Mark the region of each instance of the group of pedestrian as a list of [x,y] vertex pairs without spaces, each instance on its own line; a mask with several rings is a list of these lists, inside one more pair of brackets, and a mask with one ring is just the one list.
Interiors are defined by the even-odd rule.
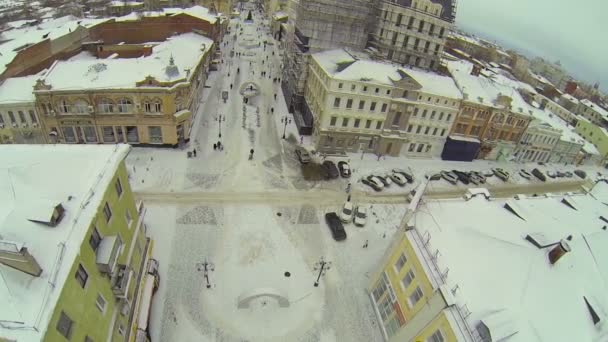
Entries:
[[[217,141],[219,142],[213,144],[213,149],[219,151],[223,151],[224,146],[222,145],[220,141]],[[196,156],[196,152],[195,151],[194,156]]]

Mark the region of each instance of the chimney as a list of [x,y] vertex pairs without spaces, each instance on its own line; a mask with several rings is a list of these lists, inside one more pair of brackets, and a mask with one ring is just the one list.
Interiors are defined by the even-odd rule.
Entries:
[[0,263],[36,277],[38,277],[42,273],[42,269],[33,256],[29,252],[27,248],[23,244],[9,241],[0,241]]
[[549,253],[549,260],[552,265],[556,263],[562,256],[571,251],[571,249],[569,245],[566,241],[562,239]]

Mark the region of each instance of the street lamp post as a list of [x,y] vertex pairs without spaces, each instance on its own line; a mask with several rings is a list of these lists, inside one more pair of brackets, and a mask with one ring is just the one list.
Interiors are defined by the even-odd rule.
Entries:
[[314,265],[314,270],[319,270],[319,272],[316,280],[314,284],[314,287],[318,287],[320,278],[323,275],[331,268],[331,262],[326,262],[322,256],[319,261]]
[[292,119],[287,116],[283,116],[285,117],[281,118],[281,122],[284,123],[284,130],[282,138],[285,139],[286,139],[286,127],[288,123],[290,124]]
[[197,263],[196,266],[198,271],[201,272],[201,270],[206,281],[206,288],[211,288],[211,285],[209,279],[209,272],[215,271],[214,270],[214,264],[209,262],[205,259],[205,261],[201,263]]
[[216,121],[218,121],[219,127],[219,132],[218,136],[220,139],[222,135],[221,132],[221,123],[224,122],[225,122],[225,115],[218,114],[217,118],[216,116]]

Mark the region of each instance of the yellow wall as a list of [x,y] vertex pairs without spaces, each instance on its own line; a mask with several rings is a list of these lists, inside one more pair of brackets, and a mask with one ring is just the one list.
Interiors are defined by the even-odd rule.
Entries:
[[440,329],[445,341],[446,342],[456,342],[457,338],[452,330],[451,326],[445,315],[445,312],[443,312],[438,316],[422,331],[418,334],[414,340],[414,342],[426,342],[429,337],[439,329]]
[[579,120],[575,130],[579,134],[588,141],[595,145],[598,150],[602,156],[606,156],[608,153],[608,135],[605,130],[602,129],[593,123],[586,120]]

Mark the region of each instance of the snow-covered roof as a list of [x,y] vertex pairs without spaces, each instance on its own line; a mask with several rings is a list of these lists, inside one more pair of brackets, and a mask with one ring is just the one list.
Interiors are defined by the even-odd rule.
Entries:
[[164,8],[160,10],[156,11],[146,11],[137,13],[133,12],[127,15],[116,18],[116,21],[125,21],[140,20],[140,16],[149,17],[159,17],[163,16],[181,14],[185,14],[207,21],[212,24],[215,24],[218,19],[218,15],[212,14],[209,13],[209,9],[205,7],[196,5],[188,8]]
[[273,17],[276,21],[277,20],[285,18],[289,17],[288,16],[288,14],[282,11],[279,11],[275,13],[274,12]]
[[143,2],[131,1],[125,1],[115,0],[110,2],[110,6],[115,7],[131,7],[144,6],[144,4]]
[[[46,84],[57,90],[116,88],[134,88],[137,82],[143,81],[149,75],[162,82],[186,79],[188,70],[193,71],[205,53],[213,44],[212,40],[196,33],[186,33],[171,37],[155,46],[151,55],[137,58],[94,59],[85,52],[70,60],[58,62],[52,66],[44,79]],[[167,72],[172,56],[178,72]],[[194,77],[191,71],[188,77]]]
[[420,91],[431,94],[453,98],[461,99],[462,95],[451,78],[443,76],[433,73],[415,69],[407,68],[391,63],[374,61],[356,58],[343,49],[337,49],[316,53],[311,56],[313,57],[325,71],[337,79],[351,81],[362,81],[366,82],[393,86],[395,81],[402,79],[402,75],[400,71],[406,73],[418,82],[422,87]]
[[[86,236],[89,226],[96,215],[104,195],[119,165],[130,151],[130,145],[0,145],[0,174],[0,235],[4,241],[22,242],[44,271],[38,278],[0,264],[0,322],[0,337],[23,342],[42,340],[65,280],[74,276],[68,274]],[[56,226],[52,227],[30,221],[32,213],[30,203],[40,203],[41,214],[45,216],[51,204],[60,203],[65,210],[63,217]],[[49,174],[53,174],[53,180],[49,181]]]
[[0,45],[0,74],[6,70],[6,65],[12,62],[19,51],[24,48],[38,43],[47,39],[56,39],[68,34],[81,26],[88,28],[111,19],[112,18],[93,19],[87,18],[81,19],[71,16],[65,16],[59,18],[44,20],[40,23],[32,26],[26,25],[13,29],[5,31],[0,34],[0,41],[4,41]]
[[569,94],[563,94],[562,97],[571,102],[577,104],[579,103],[579,100],[571,95]]
[[608,111],[598,105],[587,99],[584,99],[580,101],[581,103],[582,104],[590,108],[602,116],[603,118],[608,119]]
[[[418,210],[410,222],[428,242],[430,254],[438,250],[437,266],[441,273],[447,269],[445,281],[448,288],[454,290],[456,303],[460,307],[466,306],[471,315],[464,315],[470,326],[474,327],[481,321],[488,322],[494,340],[515,333],[508,340],[512,342],[557,341],[605,341],[608,334],[608,326],[604,323],[608,313],[608,248],[608,231],[601,229],[606,223],[599,218],[608,216],[608,207],[589,195],[575,195],[541,198],[490,200],[478,196],[469,200],[425,201],[424,210]],[[553,244],[572,236],[568,243],[572,250],[551,266],[547,254],[554,246],[541,249],[525,239],[528,235],[541,237]],[[589,301],[601,319],[600,323],[594,324],[584,299]],[[596,191],[608,193],[608,185],[601,183]],[[566,203],[574,203],[576,210],[561,202],[565,198]],[[517,215],[506,209],[506,205],[513,209]]]
[[33,93],[33,88],[37,80],[43,76],[39,74],[40,75],[33,75],[22,77],[18,77],[6,79],[0,86],[0,104],[32,103],[35,101],[35,97]]

